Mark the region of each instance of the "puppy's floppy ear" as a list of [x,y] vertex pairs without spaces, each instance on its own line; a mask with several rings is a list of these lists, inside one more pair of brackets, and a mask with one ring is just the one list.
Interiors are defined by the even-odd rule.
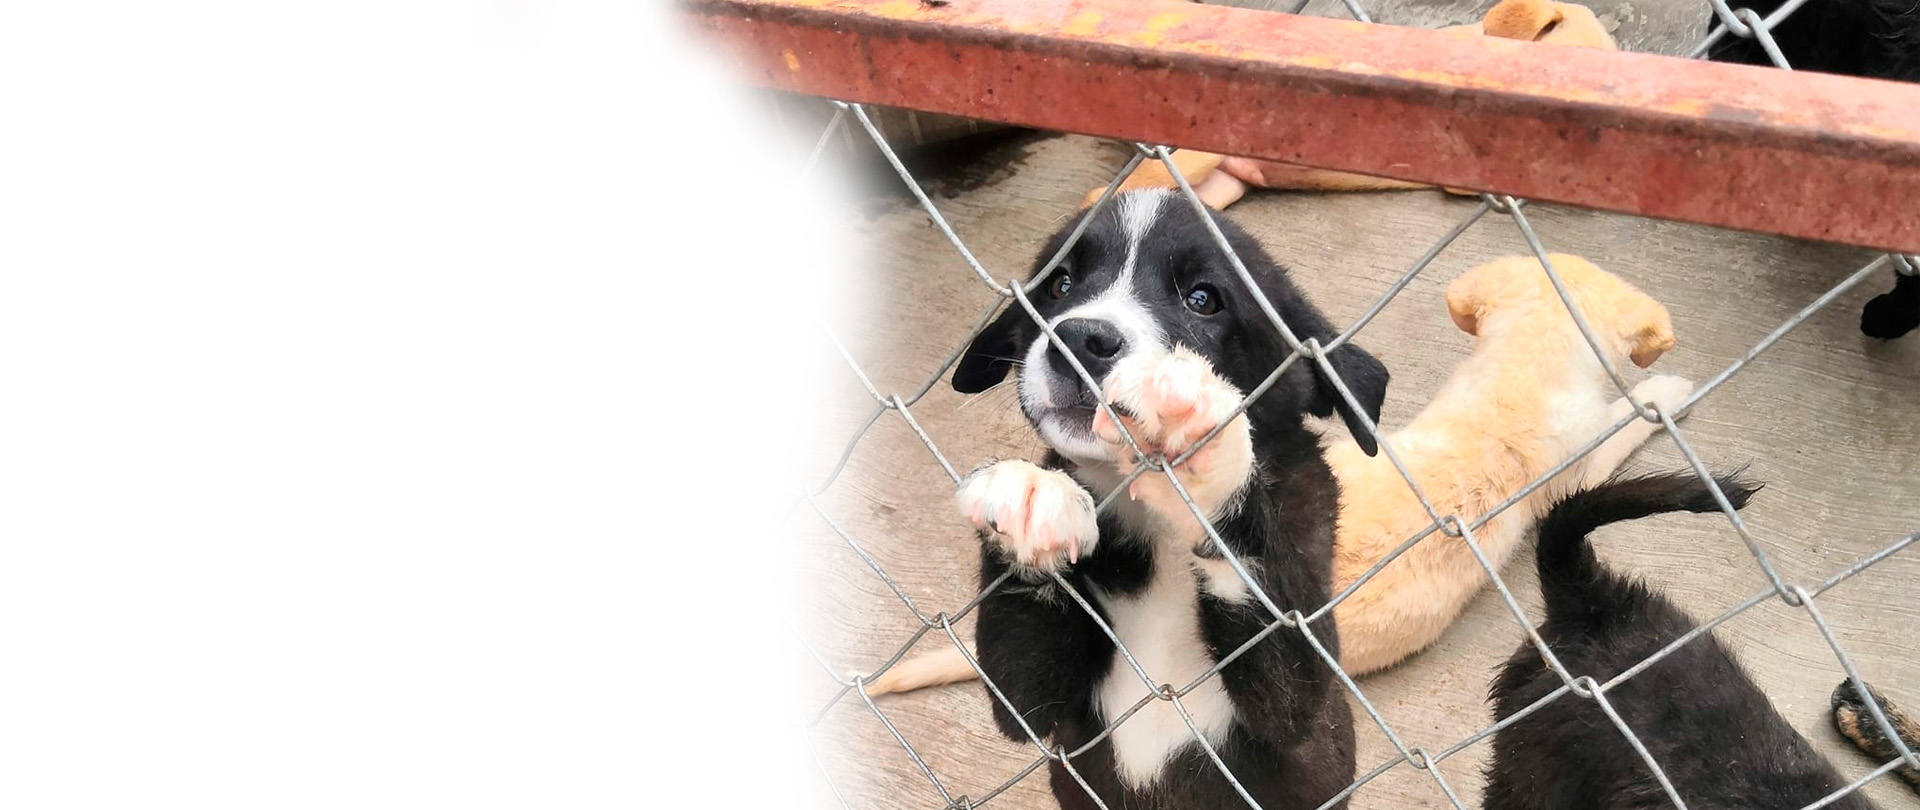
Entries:
[[[1389,379],[1389,373],[1383,364],[1356,344],[1349,341],[1327,354],[1328,364],[1339,377],[1367,417],[1364,421],[1316,363],[1311,363],[1315,385],[1305,400],[1306,410],[1316,416],[1329,417],[1338,412],[1361,449],[1369,456],[1377,455],[1379,445],[1365,425],[1369,419],[1377,426]],[[1336,339],[1338,333],[1329,325],[1324,316],[1288,282],[1283,290],[1277,285],[1269,290],[1269,299],[1281,302],[1280,313],[1300,340],[1317,339],[1322,347]]]
[[1389,380],[1389,373],[1382,363],[1350,341],[1327,355],[1328,362],[1364,411],[1368,419],[1362,420],[1330,380],[1316,368],[1318,390],[1308,407],[1316,416],[1327,417],[1337,410],[1360,448],[1370,457],[1378,453],[1378,442],[1365,426],[1369,419],[1377,428]]
[[956,391],[966,394],[980,393],[1004,380],[1017,357],[1019,326],[1030,318],[1025,310],[1016,302],[1012,302],[999,316],[977,335],[961,357],[952,378],[952,385]]
[[1664,307],[1650,301],[1638,320],[1643,324],[1630,338],[1630,358],[1635,365],[1643,369],[1648,367],[1660,357],[1677,345],[1668,314]]
[[[1622,280],[1617,279],[1575,257],[1567,257],[1585,265],[1586,275],[1597,275],[1600,279],[1611,280],[1613,284],[1593,283],[1584,284],[1586,300],[1592,300],[1601,313],[1613,312],[1619,335],[1624,339],[1629,358],[1638,367],[1647,368],[1677,344],[1668,310],[1659,301]],[[1562,263],[1562,257],[1555,256],[1556,265]],[[1568,263],[1577,270],[1581,265]],[[1589,308],[1589,319],[1595,317]]]
[[1445,298],[1449,313],[1456,326],[1467,334],[1477,336],[1479,318],[1484,308],[1484,298],[1475,282],[1473,274],[1469,273],[1458,277],[1449,284],[1445,294]]

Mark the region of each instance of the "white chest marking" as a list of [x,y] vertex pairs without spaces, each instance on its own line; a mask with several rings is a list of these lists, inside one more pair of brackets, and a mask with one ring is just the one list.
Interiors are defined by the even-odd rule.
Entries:
[[[1117,636],[1156,685],[1165,683],[1179,690],[1214,664],[1201,636],[1195,575],[1183,560],[1168,560],[1176,555],[1162,551],[1153,579],[1144,590],[1128,598],[1095,592]],[[1192,732],[1169,701],[1153,700],[1115,729],[1110,737],[1120,778],[1136,791],[1154,784],[1171,758],[1196,742]],[[1213,746],[1222,743],[1234,719],[1234,708],[1217,675],[1180,699],[1198,729]],[[1110,668],[1097,690],[1097,708],[1104,721],[1119,717],[1151,692],[1133,669],[1116,651]]]

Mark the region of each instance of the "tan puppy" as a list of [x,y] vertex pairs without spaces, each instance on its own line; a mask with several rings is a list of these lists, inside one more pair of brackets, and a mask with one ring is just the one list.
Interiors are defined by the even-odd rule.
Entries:
[[[1485,264],[1454,280],[1445,295],[1454,324],[1477,338],[1475,350],[1412,423],[1386,438],[1437,510],[1470,522],[1557,465],[1633,409],[1605,373],[1536,258],[1515,256]],[[1436,533],[1408,550],[1335,609],[1343,667],[1354,676],[1380,670],[1432,644],[1489,579],[1464,541]],[[1327,450],[1343,492],[1334,560],[1336,587],[1345,588],[1430,521],[1411,490],[1384,455],[1369,458],[1345,440]],[[1644,368],[1675,345],[1668,313],[1657,301],[1579,257],[1556,253],[1549,258],[1616,368],[1630,362]],[[1609,477],[1658,426],[1637,419],[1551,482],[1473,532],[1492,565],[1504,566],[1546,507],[1578,486],[1592,486]],[[1677,377],[1655,376],[1634,387],[1634,398],[1671,410],[1692,393],[1693,384]]]
[[[1445,296],[1454,324],[1477,338],[1475,349],[1431,402],[1408,426],[1385,437],[1438,511],[1470,522],[1562,461],[1632,410],[1620,397],[1534,257],[1512,257],[1489,262],[1454,279]],[[1397,558],[1335,609],[1342,668],[1355,676],[1381,670],[1432,644],[1490,579],[1463,541],[1436,532]],[[1387,456],[1368,457],[1350,438],[1331,443],[1326,456],[1342,488],[1334,562],[1335,591],[1344,590],[1394,549],[1428,525],[1430,520]],[[1577,256],[1552,254],[1554,267],[1615,365],[1647,366],[1675,345],[1669,315],[1656,300]],[[1637,419],[1554,480],[1473,532],[1492,565],[1502,566],[1519,546],[1543,508],[1576,486],[1591,486],[1607,478],[1657,427]],[[903,661],[869,682],[867,693],[877,695],[972,679],[976,674],[958,649],[943,645],[937,651]],[[1692,382],[1658,375],[1634,387],[1634,397],[1669,411],[1693,391]]]
[[[1184,150],[1173,154],[1175,166],[1205,204],[1221,210],[1239,199],[1250,188],[1333,192],[1424,189],[1430,185],[1263,160]],[[1443,33],[1458,36],[1483,36],[1616,51],[1618,47],[1594,13],[1585,6],[1551,0],[1503,0],[1488,11],[1480,22],[1438,29]],[[1165,166],[1157,160],[1144,162],[1123,182],[1121,189],[1179,186]],[[1105,187],[1092,190],[1084,197],[1083,207],[1093,204]],[[1450,193],[1471,195],[1478,192],[1449,188]]]

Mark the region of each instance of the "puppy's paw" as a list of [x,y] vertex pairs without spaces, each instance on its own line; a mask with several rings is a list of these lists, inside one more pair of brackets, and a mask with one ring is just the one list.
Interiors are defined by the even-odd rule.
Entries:
[[[1121,473],[1129,474],[1141,463],[1128,448],[1120,429],[1124,428],[1147,454],[1159,453],[1172,462],[1224,423],[1225,427],[1174,469],[1200,509],[1210,516],[1242,487],[1253,470],[1250,425],[1244,414],[1235,414],[1243,399],[1241,393],[1216,373],[1202,356],[1177,345],[1170,353],[1156,356],[1133,356],[1121,361],[1108,375],[1103,392],[1120,417],[1117,425],[1102,408],[1095,411],[1092,427],[1096,435],[1112,446]],[[1159,472],[1149,471],[1135,480],[1128,493],[1167,517],[1188,512],[1170,483]]]
[[1090,493],[1064,472],[1043,469],[1025,461],[1007,460],[978,469],[961,482],[955,499],[959,509],[986,538],[1006,552],[1017,564],[1039,572],[1052,572],[1093,552],[1098,539],[1095,503]]
[[1860,328],[1863,334],[1872,338],[1887,340],[1898,338],[1920,327],[1920,277],[1902,275],[1897,277],[1896,285],[1893,290],[1872,299],[1863,307],[1860,322]]
[[1695,391],[1695,383],[1673,375],[1657,375],[1641,382],[1632,389],[1633,398],[1639,402],[1655,405],[1663,413],[1670,415]]

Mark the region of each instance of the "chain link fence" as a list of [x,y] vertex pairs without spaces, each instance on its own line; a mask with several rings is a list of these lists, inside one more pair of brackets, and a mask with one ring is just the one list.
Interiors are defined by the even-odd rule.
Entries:
[[[1609,717],[1677,809],[1689,807],[1662,769],[1608,702],[1609,691],[1716,627],[1769,600],[1806,613],[1861,696],[1868,695],[1853,662],[1818,605],[1824,593],[1916,543],[1920,533],[1900,537],[1824,579],[1803,584],[1784,577],[1717,485],[1679,420],[1809,317],[1875,275],[1920,273],[1920,257],[1886,253],[1859,267],[1772,330],[1741,357],[1707,380],[1671,413],[1636,399],[1561,282],[1521,199],[1488,193],[1330,344],[1300,339],[1279,316],[1269,320],[1293,353],[1239,406],[1242,412],[1295,363],[1314,363],[1358,414],[1363,412],[1325,355],[1356,336],[1470,226],[1489,217],[1510,220],[1515,235],[1539,261],[1612,382],[1635,408],[1551,470],[1481,515],[1445,514],[1428,499],[1375,424],[1364,424],[1425,510],[1429,523],[1327,603],[1308,613],[1278,609],[1195,505],[1172,468],[1185,459],[1149,458],[1097,506],[1103,513],[1138,475],[1163,475],[1207,531],[1210,540],[1271,617],[1263,631],[1188,684],[1164,684],[1136,660],[1083,594],[1057,573],[1050,576],[1102,629],[1149,693],[1080,749],[1058,747],[1027,729],[1033,758],[979,795],[961,795],[949,786],[862,686],[926,644],[952,644],[967,657],[990,695],[1017,718],[1022,715],[976,661],[955,627],[1012,575],[984,583],[974,599],[944,612],[918,603],[872,552],[838,522],[820,497],[836,485],[856,448],[882,419],[899,418],[924,446],[930,459],[956,486],[964,476],[914,416],[914,407],[947,376],[965,348],[1003,307],[1018,307],[1034,319],[1056,351],[1073,357],[1027,298],[1142,161],[1162,161],[1178,181],[1181,198],[1204,213],[1205,206],[1173,165],[1168,148],[1138,143],[1095,204],[1079,215],[1079,227],[1029,284],[1002,278],[978,260],[876,124],[874,112],[859,105],[836,102],[807,166],[811,172],[830,143],[851,136],[869,139],[974,277],[998,298],[978,315],[972,330],[919,385],[905,391],[884,391],[836,336],[832,344],[872,403],[828,473],[808,486],[803,502],[912,615],[919,625],[884,661],[864,674],[849,676],[803,637],[801,642],[836,688],[811,717],[814,725],[845,701],[857,701],[881,724],[939,799],[925,806],[984,808],[1050,762],[1059,762],[1097,805],[1105,807],[1077,771],[1075,759],[1152,701],[1167,701],[1185,720],[1197,743],[1250,807],[1259,808],[1195,727],[1182,700],[1250,648],[1275,633],[1299,633],[1310,643],[1396,753],[1384,762],[1360,764],[1359,777],[1322,807],[1331,806],[1402,764],[1426,774],[1453,808],[1467,808],[1438,765],[1554,700],[1591,700]],[[1474,532],[1573,465],[1637,419],[1658,423],[1692,471],[1713,490],[1725,516],[1768,584],[1637,665],[1604,682],[1562,666],[1496,567],[1482,554]],[[1503,605],[1562,685],[1531,706],[1438,749],[1414,745],[1385,717],[1315,635],[1334,608],[1400,555],[1421,542],[1460,542],[1473,551]],[[1792,0],[1765,16],[1720,0],[1708,0],[1716,24],[1689,56],[1701,57],[1726,37],[1756,41],[1779,68],[1792,69],[1769,32],[1808,2]],[[1898,747],[1899,755],[1806,809],[1824,807],[1903,765],[1920,768],[1920,754],[1900,742],[1881,708],[1868,697],[1870,718]],[[1257,286],[1220,231],[1210,234],[1251,294],[1261,296]],[[1342,0],[1354,20],[1371,21],[1355,0]],[[1071,361],[1087,390],[1101,390],[1076,361]],[[842,806],[851,807],[839,787],[832,787]],[[1211,434],[1186,452],[1189,456],[1212,438]],[[953,551],[972,558],[971,546]],[[835,776],[822,766],[830,787]]]

